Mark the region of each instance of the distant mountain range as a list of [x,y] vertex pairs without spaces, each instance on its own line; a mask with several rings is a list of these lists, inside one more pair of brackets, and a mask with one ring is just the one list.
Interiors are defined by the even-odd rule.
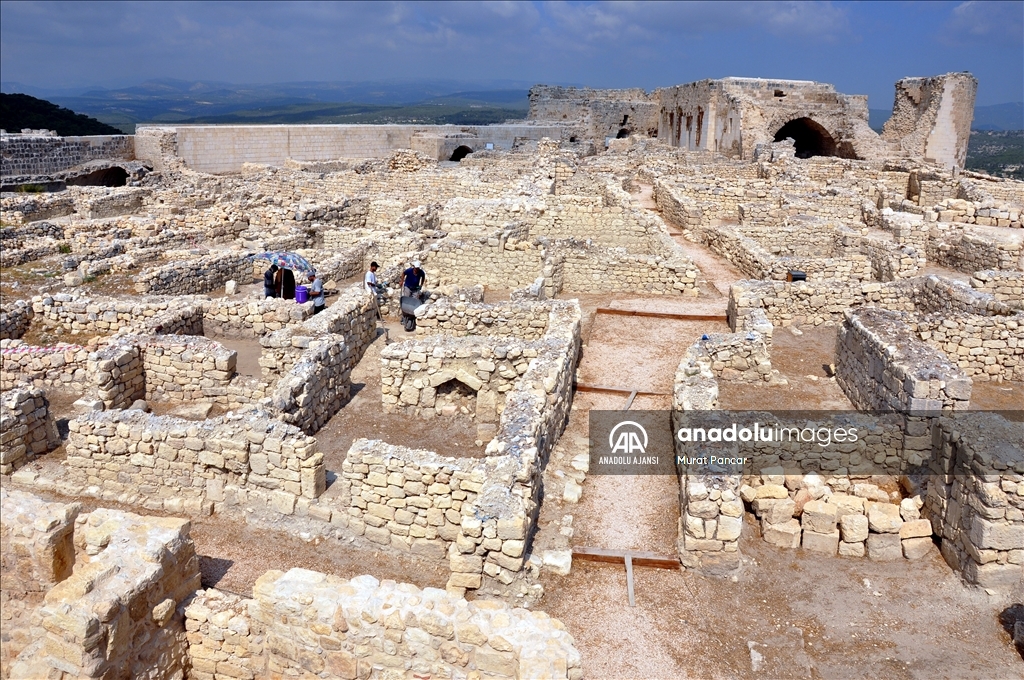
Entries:
[[[983,131],[995,131],[1024,130],[1024,102],[1008,103],[984,106],[975,106],[972,130]],[[869,123],[872,128],[880,132],[885,122],[890,118],[892,111],[888,109],[869,109]]]
[[216,82],[192,82],[169,79],[159,79],[122,89],[75,91],[56,91],[34,88],[13,81],[0,84],[2,92],[19,92],[43,98],[129,132],[140,122],[170,123],[235,122],[285,123],[347,122],[451,122],[455,124],[480,124],[525,116],[529,83],[514,81],[493,81],[485,84],[456,81],[305,82],[264,85],[240,85]]
[[[485,124],[526,117],[529,81],[468,82],[451,80],[350,82],[299,82],[262,85],[242,85],[213,81],[197,82],[157,78],[132,87],[117,89],[44,89],[10,81],[0,83],[0,92],[22,93],[38,97],[130,133],[137,123],[384,123]],[[1024,130],[1024,102],[975,107],[973,130]],[[870,126],[879,131],[892,112],[887,109],[870,109]]]

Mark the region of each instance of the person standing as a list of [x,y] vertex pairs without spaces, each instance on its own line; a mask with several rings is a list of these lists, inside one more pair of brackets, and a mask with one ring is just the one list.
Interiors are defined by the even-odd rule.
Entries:
[[402,297],[408,297],[420,291],[425,283],[426,279],[425,272],[422,270],[420,261],[415,261],[410,268],[406,269],[403,274],[403,282]]
[[320,314],[325,308],[325,296],[323,282],[315,272],[310,272],[308,277],[311,284],[310,289],[310,296],[313,302],[314,308],[313,315]]
[[366,287],[371,294],[377,295],[378,291],[378,284],[376,274],[379,265],[375,261],[370,264],[369,271],[366,272],[364,279]]
[[275,280],[278,267],[276,264],[272,264],[269,269],[264,272],[264,293],[266,298],[272,298],[277,297],[277,293]]

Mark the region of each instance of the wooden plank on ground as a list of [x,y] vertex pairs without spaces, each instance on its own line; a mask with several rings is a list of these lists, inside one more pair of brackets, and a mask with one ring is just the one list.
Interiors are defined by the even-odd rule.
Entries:
[[641,310],[636,310],[609,308],[598,308],[595,313],[600,314],[664,319],[686,321],[719,321],[725,323],[727,322],[727,316],[723,315],[686,314],[662,312],[653,312]]
[[638,392],[637,390],[633,390],[621,410],[629,410]]
[[593,392],[619,394],[630,395],[635,392],[637,396],[670,396],[671,392],[636,390],[632,388],[608,386],[597,385],[593,385],[582,383],[577,383],[576,390],[580,392]]
[[586,547],[573,547],[573,559],[618,564],[624,564],[626,555],[630,556],[632,564],[636,566],[669,569],[678,569],[680,565],[679,558],[672,556],[667,556],[647,551],[620,550]]
[[628,598],[629,606],[635,608],[634,590],[632,564],[631,554],[627,553],[624,557],[627,577]]

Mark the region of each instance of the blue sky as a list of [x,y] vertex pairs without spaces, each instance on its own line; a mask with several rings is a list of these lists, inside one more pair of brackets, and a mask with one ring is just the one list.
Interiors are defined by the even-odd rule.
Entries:
[[484,83],[495,80],[608,87],[656,87],[730,75],[817,80],[834,83],[841,92],[869,95],[872,108],[891,107],[894,81],[902,77],[968,70],[979,78],[978,105],[1024,100],[1024,2],[751,2],[677,3],[613,2],[606,3],[428,2],[332,3],[154,2],[132,3],[78,2],[1,2],[0,7],[0,78],[44,88],[121,87],[160,77],[241,83],[441,78]]

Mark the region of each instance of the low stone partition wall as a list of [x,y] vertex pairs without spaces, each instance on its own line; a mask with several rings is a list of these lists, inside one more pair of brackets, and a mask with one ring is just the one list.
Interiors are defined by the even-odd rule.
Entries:
[[687,370],[692,367],[700,374],[708,373],[718,380],[749,382],[769,381],[773,378],[768,346],[759,332],[751,330],[746,332],[729,334],[724,333],[708,334],[689,347],[678,370],[682,370],[689,375],[696,374]]
[[76,199],[76,212],[85,218],[90,219],[104,218],[138,213],[152,193],[152,189],[140,187],[127,187],[109,188],[99,191],[92,187],[78,189],[83,192]]
[[38,387],[59,387],[75,390],[85,390],[91,383],[88,370],[88,361],[91,349],[78,345],[60,344],[47,347],[30,346],[21,340],[0,340],[0,389],[6,390],[12,389],[22,382]]
[[984,293],[992,295],[995,299],[1005,303],[1013,309],[1024,309],[1024,272],[1014,271],[1003,271],[987,270],[974,272],[971,279],[970,284],[973,288]]
[[924,248],[919,249],[905,244],[894,245],[892,241],[866,236],[860,240],[860,249],[871,262],[871,280],[887,282],[917,276],[920,269],[927,265]]
[[315,499],[326,489],[323,459],[314,440],[295,428],[258,411],[194,422],[132,410],[90,412],[70,421],[66,464],[68,483],[81,495],[140,505],[146,508],[193,515],[210,514],[213,502],[242,503],[260,501],[279,511],[291,514],[298,498]]
[[9,677],[11,662],[25,649],[46,633],[32,617],[47,591],[70,576],[76,560],[73,539],[76,518],[80,510],[80,505],[46,502],[33,495],[16,490],[0,489],[0,567],[3,571],[2,589],[3,615],[3,643],[0,647],[0,676]]
[[757,309],[763,309],[770,322],[777,326],[788,326],[794,323],[817,325],[841,322],[846,310],[869,306],[898,311],[939,312],[973,314],[984,316],[1011,315],[1015,312],[1010,306],[988,294],[972,289],[964,283],[935,276],[909,278],[892,282],[852,283],[840,281],[784,282],[741,281],[731,287],[727,313],[731,327],[742,326],[742,318]]
[[127,337],[118,342],[136,343],[142,347],[146,399],[157,401],[190,401],[201,400],[212,390],[223,389],[230,383],[235,372],[237,353],[215,341],[193,336],[156,335],[148,338]]
[[449,284],[466,285],[482,284],[502,289],[518,288],[533,282],[542,268],[545,252],[542,247],[529,241],[519,241],[505,240],[501,232],[473,241],[455,241],[447,239],[430,247],[423,255],[423,267],[432,286]]
[[34,239],[31,246],[19,247],[5,246],[0,252],[0,266],[7,267],[14,267],[29,262],[33,262],[58,253],[64,242],[46,238],[41,239]]
[[524,340],[537,340],[546,333],[551,304],[532,302],[511,302],[492,304],[473,303],[446,297],[426,304],[417,310],[417,335],[431,335],[440,334],[457,336],[464,335],[499,337],[512,337]]
[[[581,658],[563,624],[545,614],[512,607],[500,601],[467,601],[438,589],[418,587],[362,576],[349,580],[302,569],[292,569],[287,572],[269,571],[257,580],[251,600],[214,590],[200,591],[184,610],[190,643],[191,676],[199,679],[237,677],[264,680],[277,677],[309,675],[330,680],[357,678],[382,679],[397,674],[420,677],[537,678],[576,680],[582,677]],[[302,612],[295,611],[294,601],[308,601],[311,606]]]
[[966,232],[962,225],[948,225],[939,223],[932,226],[927,247],[927,257],[930,262],[967,273],[983,270],[1000,270],[1021,271],[1024,267],[1024,240],[997,239],[983,234]]
[[130,339],[113,343],[90,354],[87,362],[88,384],[88,392],[103,402],[106,409],[126,409],[136,400],[145,398],[147,391],[143,361],[144,349]]
[[1008,421],[993,413],[978,413],[938,419],[933,424],[933,438],[936,450],[930,466],[932,472],[922,512],[931,522],[935,534],[941,537],[941,552],[947,563],[969,582],[985,588],[1008,591],[1019,587],[1024,576],[1024,438],[1022,423]]
[[247,258],[244,252],[237,252],[214,253],[191,260],[174,262],[141,272],[135,278],[135,291],[142,294],[153,293],[164,295],[184,295],[205,294],[221,286],[228,280],[235,280],[241,283],[251,283],[255,278],[253,261]]
[[256,298],[215,298],[204,305],[203,324],[202,329],[204,334],[215,337],[241,338],[251,338],[260,337],[267,333],[289,327],[300,325],[312,316],[312,304],[298,305],[295,301],[276,298],[266,298],[262,297]]
[[188,519],[144,517],[115,510],[98,509],[89,514],[78,539],[83,543],[87,561],[47,592],[36,614],[41,622],[40,637],[22,651],[11,664],[11,680],[50,677],[103,678],[123,676],[169,679],[183,677],[188,667],[187,642],[179,606],[200,587],[199,563],[189,532]]
[[8,194],[0,199],[0,214],[4,223],[14,225],[24,224],[36,221],[71,215],[75,212],[75,199],[69,192],[54,193],[32,194],[26,195]]
[[909,318],[904,321],[916,337],[943,353],[958,365],[962,372],[976,381],[1003,380],[1024,381],[1024,311],[1012,316],[951,315],[938,313]]
[[857,409],[918,413],[968,409],[973,382],[970,378],[945,355],[915,337],[912,328],[906,324],[900,314],[876,308],[847,311],[845,320],[838,333],[836,347],[836,381]]
[[288,370],[275,384],[269,394],[273,409],[284,422],[293,424],[312,435],[331,419],[350,398],[351,390],[351,370],[358,362],[366,346],[358,346],[358,339],[350,346],[348,337],[336,334],[324,334],[313,339],[305,338],[302,344],[308,345]]
[[[32,297],[32,305],[37,322],[49,327],[62,329],[74,335],[85,334],[111,334],[123,328],[142,328],[145,323],[165,312],[194,307],[199,300],[157,296],[127,300],[105,297],[90,297],[77,293],[59,293],[52,295]],[[161,331],[151,330],[149,332],[176,332],[177,328],[169,327]]]
[[4,392],[0,397],[0,474],[10,474],[36,456],[42,455],[56,448],[61,443],[55,425],[49,414],[49,404],[42,389],[25,387]]
[[698,295],[697,280],[699,273],[692,261],[682,256],[682,248],[675,257],[635,254],[620,248],[608,248],[571,240],[557,242],[554,246],[562,259],[561,274],[564,289],[572,291],[603,292],[643,292],[653,294],[680,294],[694,296]]

